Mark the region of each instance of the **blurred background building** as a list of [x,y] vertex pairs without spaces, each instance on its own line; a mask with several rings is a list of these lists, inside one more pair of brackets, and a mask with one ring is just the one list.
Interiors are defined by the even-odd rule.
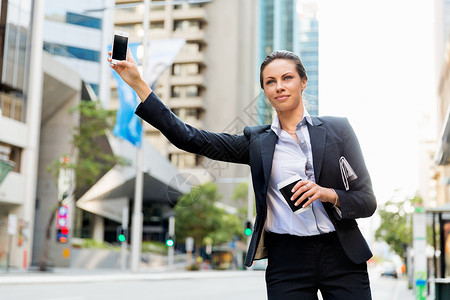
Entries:
[[[42,98],[38,96],[38,102],[32,100],[30,86],[31,45],[33,12],[33,1],[3,1],[1,8],[0,52],[1,76],[0,108],[2,112],[0,118],[0,144],[9,150],[9,159],[15,163],[15,167],[0,185],[0,259],[2,264],[6,264],[6,252],[10,253],[10,266],[26,266],[30,264],[34,246],[35,212],[46,208],[50,211],[52,204],[46,201],[56,199],[56,188],[51,177],[45,170],[50,158],[69,151],[70,131],[75,124],[74,119],[67,116],[67,108],[77,103],[80,99],[81,81],[77,73],[70,70],[47,54],[42,55],[42,74],[37,80],[42,80],[43,89]],[[41,112],[41,106],[46,108]]]
[[[56,157],[69,152],[71,130],[78,122],[78,116],[67,117],[67,109],[84,100],[98,100],[107,108],[118,109],[117,84],[111,80],[111,72],[105,59],[113,29],[125,31],[130,34],[130,43],[142,43],[144,32],[142,23],[144,12],[143,2],[134,0],[68,1],[46,0],[43,24],[43,88],[40,140],[39,145],[29,145],[27,137],[27,114],[34,113],[27,110],[27,67],[29,63],[33,0],[21,1],[2,1],[1,20],[1,94],[0,145],[8,148],[9,158],[16,165],[0,187],[0,205],[5,207],[0,218],[0,253],[5,254],[8,245],[7,220],[9,214],[17,214],[21,223],[22,239],[20,243],[13,241],[13,265],[20,265],[26,255],[27,262],[37,264],[42,255],[46,223],[56,200],[56,186],[46,168]],[[317,114],[317,50],[318,41],[316,9],[313,1],[288,0],[282,3],[272,0],[255,0],[242,2],[237,0],[195,1],[191,3],[177,3],[171,1],[151,1],[149,40],[178,38],[186,41],[170,68],[163,72],[156,82],[155,91],[176,114],[187,123],[201,129],[240,134],[245,126],[270,121],[272,115],[259,88],[259,64],[266,55],[276,49],[288,49],[302,56],[309,78],[308,91],[309,109],[312,114]],[[218,183],[223,203],[233,211],[233,206],[239,205],[230,200],[237,183],[248,182],[249,167],[215,162],[180,150],[171,145],[156,129],[144,124],[145,138],[172,165],[186,174],[193,174],[200,182],[213,181]],[[75,220],[73,229],[77,236],[108,240],[115,238],[113,232],[119,223],[118,219],[101,213],[91,207],[88,211],[73,207]],[[144,217],[148,222],[143,234],[151,239],[163,236],[166,225],[159,204],[144,202]],[[135,179],[130,179],[97,199],[90,198],[97,190],[95,185],[81,201],[106,201],[111,193],[121,194]],[[25,170],[22,162],[28,156],[39,155],[38,179]],[[32,181],[38,191],[36,196],[26,195],[25,190],[16,187],[26,185],[26,181]],[[63,245],[52,246],[55,258]],[[142,47],[137,56],[143,56]]]
[[[143,20],[144,12],[143,1],[135,0],[62,1],[46,0],[43,19],[42,98],[39,103],[29,102],[29,74],[34,0],[3,0],[0,6],[0,147],[14,167],[0,183],[0,265],[4,265],[8,248],[11,244],[11,266],[38,263],[42,254],[46,223],[57,200],[56,186],[46,168],[55,158],[70,151],[71,129],[79,123],[79,116],[67,114],[67,109],[84,100],[99,100],[106,108],[119,109],[117,87],[105,58],[114,29],[129,32],[131,43],[142,43],[144,34]],[[306,92],[307,108],[312,115],[319,115],[319,75],[318,71],[319,23],[317,2],[313,0],[210,0],[185,2],[151,0],[149,40],[184,39],[185,43],[171,66],[160,75],[155,85],[155,91],[174,113],[187,123],[201,129],[240,135],[245,126],[271,122],[272,113],[259,86],[259,65],[266,55],[277,49],[288,49],[300,55],[308,74],[308,85]],[[248,182],[249,168],[245,166],[215,162],[177,149],[154,128],[144,123],[145,141],[149,143],[144,181],[157,195],[144,192],[144,238],[162,240],[167,230],[167,214],[176,201],[166,199],[167,187],[177,173],[194,175],[201,183],[212,181],[218,184],[224,206],[231,209],[246,204],[232,202],[231,196],[238,183]],[[426,208],[450,203],[450,132],[449,115],[450,49],[448,45],[449,1],[436,1],[437,17],[435,27],[436,58],[433,63],[436,81],[435,99],[428,100],[431,106],[421,117],[419,191]],[[107,215],[101,208],[112,204],[115,200],[125,198],[128,206],[133,204],[134,173],[132,167],[123,172],[119,182],[113,182],[109,172],[86,192],[81,202],[90,204],[81,209],[73,207],[75,236],[113,241],[115,229],[120,222],[119,215]],[[133,162],[134,152],[119,142],[108,139],[110,151],[126,151]],[[66,264],[60,250],[64,245],[55,244],[53,236],[52,255],[61,266]],[[16,215],[19,229],[16,234],[8,234],[9,215]],[[31,120],[39,118],[40,129],[33,128]],[[38,161],[38,170],[33,170],[29,161]],[[174,187],[175,194],[183,193],[183,188]],[[105,190],[99,189],[106,182],[112,184]],[[138,58],[143,58],[142,46],[138,52]],[[31,136],[39,134],[37,141]]]
[[[187,123],[199,128],[218,132],[241,133],[244,126],[257,124],[250,112],[255,103],[255,71],[258,60],[254,54],[256,43],[257,1],[218,0],[214,1],[195,1],[188,3],[176,4],[172,1],[151,1],[149,40],[172,39],[184,39],[186,42],[175,58],[173,65],[160,75],[155,86],[155,92],[175,114]],[[219,184],[220,193],[224,194],[223,202],[230,204],[230,196],[238,182],[248,182],[248,167],[216,162],[183,151],[175,147],[158,131],[144,123],[145,136],[157,150],[182,172],[194,175],[200,182],[213,181]],[[144,32],[142,23],[144,12],[143,1],[118,0],[114,17],[115,29],[130,33],[130,43],[142,43]],[[117,103],[117,94],[113,85],[111,104]],[[126,3],[137,5],[126,8],[119,8]],[[143,53],[138,50],[138,56]]]
[[55,59],[71,68],[79,73],[83,81],[91,86],[97,96],[106,107],[109,97],[109,89],[110,71],[107,67],[109,63],[103,58],[107,56],[108,46],[111,42],[113,9],[114,1],[110,0],[88,1],[90,0],[70,1],[45,0],[45,16],[43,37],[44,41],[44,49],[49,53],[53,55]]

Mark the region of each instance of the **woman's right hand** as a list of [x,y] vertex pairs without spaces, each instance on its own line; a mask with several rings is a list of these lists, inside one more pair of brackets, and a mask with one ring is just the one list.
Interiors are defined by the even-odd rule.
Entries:
[[111,63],[112,61],[111,55],[111,51],[108,52],[109,57],[107,59],[111,64],[111,66],[128,85],[135,90],[142,102],[145,100],[152,91],[143,78],[142,78],[138,68],[138,66],[131,53],[130,49],[128,47],[127,52],[127,61],[119,61],[115,64]]
[[[133,84],[136,84],[140,79],[141,81],[141,76],[136,62],[132,56],[130,49],[128,47],[127,52],[127,60],[125,61],[119,61],[115,64],[111,63],[111,66],[127,84],[133,87]],[[111,53],[109,50],[108,54],[109,56],[107,61],[112,62]]]

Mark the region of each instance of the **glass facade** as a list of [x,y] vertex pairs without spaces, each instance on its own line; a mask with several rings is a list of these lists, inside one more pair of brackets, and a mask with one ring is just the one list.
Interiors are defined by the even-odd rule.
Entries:
[[[311,115],[318,115],[318,30],[317,9],[316,0],[287,0],[283,1],[271,0],[259,0],[259,7],[260,20],[259,53],[260,63],[269,54],[275,50],[289,50],[299,55],[306,70],[308,77],[308,85],[304,95],[305,105]],[[259,124],[265,124],[270,123],[272,118],[271,108],[262,91],[258,100],[258,104]]]
[[101,49],[102,30],[104,23],[102,16],[104,12],[101,8],[104,6],[103,1],[98,1],[80,0],[71,2],[67,1],[53,0],[46,0],[45,12],[44,35],[44,50],[49,53],[56,56],[71,58],[62,61],[74,70],[84,70],[79,74],[83,80],[91,85],[95,93],[99,96],[100,75],[99,71],[101,60]]
[[[260,41],[259,54],[260,62],[262,62],[267,55],[274,51],[283,49],[295,52],[296,30],[296,18],[295,13],[297,0],[291,0],[280,1],[274,0],[260,0],[259,13],[260,11]],[[258,101],[258,122],[261,124],[266,124],[271,122],[272,116],[271,107],[268,101],[261,91]]]
[[102,20],[98,18],[88,16],[75,13],[71,12],[67,12],[66,15],[66,23],[76,25],[82,26],[90,28],[101,29],[102,27]]
[[100,58],[100,52],[98,51],[81,48],[54,43],[44,42],[44,50],[54,55],[76,58],[78,59],[96,62],[99,62]]
[[1,79],[0,98],[0,106],[3,116],[24,122],[25,118],[26,89],[27,85],[27,72],[29,57],[29,41],[31,33],[30,27],[31,25],[31,17],[33,0],[10,0],[8,1],[2,1],[0,20],[0,72]]
[[318,79],[319,81],[318,72],[318,29],[317,8],[317,4],[315,0],[299,0],[299,43],[298,47],[301,60],[307,72],[308,80],[307,88],[304,93],[305,105],[311,115],[318,115]]

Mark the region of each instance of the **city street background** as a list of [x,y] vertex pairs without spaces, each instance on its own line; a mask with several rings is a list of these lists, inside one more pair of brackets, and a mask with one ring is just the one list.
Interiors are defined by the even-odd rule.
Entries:
[[[135,274],[124,274],[113,272],[107,275],[87,273],[76,275],[77,271],[58,274],[39,275],[47,278],[38,280],[31,275],[23,275],[15,280],[10,279],[9,283],[3,282],[4,275],[0,275],[0,299],[5,300],[110,300],[145,299],[184,300],[226,300],[233,299],[258,300],[267,299],[265,287],[264,271],[218,271],[145,273]],[[407,289],[407,280],[403,278],[398,279],[381,277],[375,271],[371,271],[370,276],[373,300],[411,300],[415,299],[413,292]]]
[[[177,149],[153,127],[141,123],[134,113],[139,100],[111,69],[107,60],[114,29],[128,33],[130,50],[144,71],[145,78],[168,107],[183,121],[200,129],[241,135],[245,125],[270,124],[272,113],[259,86],[259,64],[273,50],[286,49],[298,53],[305,66],[309,81],[303,96],[310,115],[330,115],[348,118],[358,138],[370,174],[378,204],[377,212],[370,218],[356,220],[374,255],[369,262],[373,299],[378,300],[407,300],[416,298],[409,286],[415,278],[448,277],[450,266],[443,241],[450,241],[450,221],[437,215],[450,209],[450,43],[450,0],[200,0],[196,1],[80,0],[7,0],[0,3],[0,300],[175,299],[266,299],[264,271],[239,272],[254,221],[252,192],[248,166],[216,162]],[[390,275],[398,275],[399,279],[379,276],[385,262],[391,266]],[[442,234],[436,248],[431,240]],[[434,295],[434,285],[430,284],[430,300]],[[193,231],[203,232],[193,241]]]

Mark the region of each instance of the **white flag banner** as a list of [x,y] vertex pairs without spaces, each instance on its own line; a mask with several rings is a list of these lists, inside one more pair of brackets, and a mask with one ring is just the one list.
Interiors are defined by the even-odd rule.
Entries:
[[153,40],[149,42],[148,55],[148,65],[144,68],[145,72],[144,78],[149,85],[153,86],[159,77],[163,72],[167,68],[172,65],[173,61],[180,50],[186,42],[184,39],[164,39],[160,40]]

